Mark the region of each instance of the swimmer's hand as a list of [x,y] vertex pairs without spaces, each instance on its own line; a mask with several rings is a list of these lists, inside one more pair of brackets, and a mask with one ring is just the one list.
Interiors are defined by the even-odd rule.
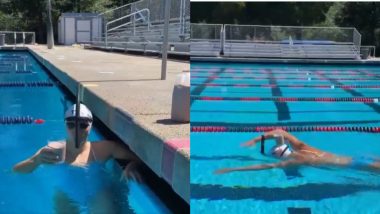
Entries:
[[40,164],[53,164],[57,163],[61,161],[61,157],[53,149],[46,147],[42,147],[37,153],[34,158],[37,163]]
[[143,181],[142,177],[139,172],[138,169],[139,163],[135,161],[131,161],[133,162],[128,163],[124,170],[122,174],[121,180],[124,179],[129,180],[131,179],[136,181],[140,183],[144,182]]
[[234,171],[233,169],[229,168],[223,168],[225,169],[221,169],[214,171],[214,174],[223,174],[228,173]]

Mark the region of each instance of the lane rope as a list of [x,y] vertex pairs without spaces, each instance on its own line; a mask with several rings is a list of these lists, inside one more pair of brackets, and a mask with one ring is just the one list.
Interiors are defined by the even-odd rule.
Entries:
[[296,88],[333,88],[331,89],[338,88],[380,88],[380,85],[313,85],[299,84],[285,85],[265,84],[230,84],[210,83],[191,83],[192,86],[197,86],[218,87],[226,86],[231,87],[239,87],[237,88],[245,87],[251,87],[272,88],[279,88],[283,87]]
[[30,124],[34,123],[37,124],[41,124],[45,122],[45,120],[41,119],[35,119],[32,117],[28,115],[26,116],[0,116],[0,125],[6,125],[23,124]]
[[291,132],[359,132],[376,133],[380,133],[380,127],[368,127],[362,126],[358,127],[352,126],[299,126],[273,126],[269,127],[259,126],[245,126],[241,127],[235,126],[191,126],[191,132],[266,132],[271,131],[276,129],[280,129]]
[[0,88],[13,87],[53,87],[54,85],[55,84],[49,81],[34,81],[30,82],[18,81],[14,81],[12,82],[0,82]]
[[[329,75],[336,76],[334,75],[351,76],[375,76],[377,75],[372,73],[368,73],[362,74],[364,73],[339,72],[293,72],[281,72],[275,73],[277,72],[272,72],[272,74],[277,75],[282,75],[286,74],[295,75],[311,75],[309,76],[322,74],[325,75]],[[270,72],[256,71],[258,72],[249,72],[245,71],[237,72],[230,71],[216,72],[213,71],[211,72],[191,71],[192,74],[205,74],[209,75],[228,74],[270,74]]]
[[194,79],[221,79],[248,80],[268,80],[272,79],[281,80],[308,80],[306,81],[315,80],[343,80],[362,81],[375,81],[379,79],[375,78],[330,78],[312,77],[293,77],[295,78],[287,77],[276,77],[272,78],[266,77],[244,76],[238,76],[240,77],[232,76],[218,76],[214,75],[208,76],[203,76],[191,75],[191,78]]
[[190,98],[192,100],[216,101],[224,101],[222,100],[229,101],[263,101],[286,102],[348,102],[369,103],[378,103],[380,98],[378,97],[341,97],[337,98],[327,97],[218,97],[212,96],[214,97],[207,96],[191,95]]

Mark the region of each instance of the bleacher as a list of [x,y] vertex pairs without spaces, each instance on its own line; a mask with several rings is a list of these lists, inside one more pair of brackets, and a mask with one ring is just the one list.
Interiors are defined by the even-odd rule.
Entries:
[[[114,50],[130,51],[155,54],[161,54],[164,40],[164,21],[160,19],[165,16],[162,14],[151,15],[154,9],[150,1],[143,0],[138,2],[132,3],[106,12],[100,15],[107,17],[107,14],[114,13],[123,14],[123,16],[111,16],[111,18],[105,19],[105,23],[104,36],[93,41],[90,41],[87,47],[94,47],[103,49]],[[189,55],[190,49],[190,39],[189,14],[186,13],[186,9],[181,4],[181,8],[176,8],[176,4],[172,4],[171,12],[182,10],[181,17],[177,17],[176,13],[170,15],[170,21],[168,31],[168,46],[167,48],[168,54],[179,55]],[[139,11],[148,11],[148,12],[145,18],[141,18],[145,13]],[[147,6],[147,8],[142,8],[142,5]],[[185,6],[186,0],[182,0]],[[163,1],[156,1],[162,4]],[[151,19],[155,17],[159,17],[153,20]],[[123,9],[122,13],[119,12]]]
[[291,45],[287,44],[271,44],[249,43],[227,43],[224,47],[224,55],[230,57],[249,57],[280,58],[305,58],[324,59],[328,58],[335,59],[357,59],[358,57],[357,50],[354,45],[331,45],[319,45],[315,44],[309,45],[295,44]]
[[[348,59],[352,60],[359,59],[362,55],[360,46],[361,36],[355,28],[332,28],[310,27],[274,26],[234,25],[208,24],[191,24],[191,48],[190,52],[191,56],[201,56],[212,57],[219,56],[223,57],[254,58],[285,58],[308,59]],[[299,38],[296,40],[291,38]],[[218,35],[218,28],[220,32]]]

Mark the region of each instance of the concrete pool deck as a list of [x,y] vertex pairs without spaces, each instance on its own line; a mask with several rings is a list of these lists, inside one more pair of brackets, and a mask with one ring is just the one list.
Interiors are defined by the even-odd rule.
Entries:
[[64,85],[74,94],[76,94],[79,81],[84,87],[82,98],[82,102],[87,105],[98,118],[127,144],[157,175],[165,179],[172,187],[176,193],[189,203],[190,191],[189,181],[190,173],[190,127],[189,123],[175,123],[170,120],[173,87],[176,76],[184,70],[189,70],[189,63],[183,62],[168,61],[167,68],[167,80],[160,80],[161,59],[156,58],[84,49],[77,47],[58,46],[50,50],[41,45],[31,45],[27,47],[34,56]]

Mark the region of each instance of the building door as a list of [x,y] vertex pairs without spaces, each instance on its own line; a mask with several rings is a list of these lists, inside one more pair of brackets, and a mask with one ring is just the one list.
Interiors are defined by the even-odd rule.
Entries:
[[91,20],[86,20],[76,19],[76,43],[83,43],[87,42],[91,40]]

